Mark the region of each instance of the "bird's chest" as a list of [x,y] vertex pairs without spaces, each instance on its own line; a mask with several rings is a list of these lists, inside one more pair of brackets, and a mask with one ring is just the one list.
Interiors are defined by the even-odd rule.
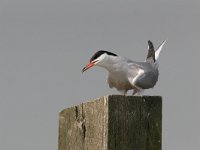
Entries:
[[114,87],[119,90],[128,90],[132,88],[132,87],[127,78],[126,74],[118,72],[114,72],[116,73],[110,73],[109,72],[107,81],[108,83],[110,88]]

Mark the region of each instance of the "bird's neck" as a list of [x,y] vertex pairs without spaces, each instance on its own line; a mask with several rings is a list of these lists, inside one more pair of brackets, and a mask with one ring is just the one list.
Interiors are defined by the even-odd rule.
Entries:
[[108,71],[111,72],[115,72],[119,69],[120,63],[119,65],[120,61],[120,58],[116,57],[113,57],[109,59],[108,57],[105,61],[98,65],[99,66],[104,68]]

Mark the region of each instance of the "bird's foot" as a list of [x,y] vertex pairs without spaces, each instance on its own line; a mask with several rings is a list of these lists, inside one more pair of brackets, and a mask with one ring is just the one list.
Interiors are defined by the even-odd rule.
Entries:
[[132,95],[135,96],[142,96],[143,92],[143,90],[135,89],[134,88]]

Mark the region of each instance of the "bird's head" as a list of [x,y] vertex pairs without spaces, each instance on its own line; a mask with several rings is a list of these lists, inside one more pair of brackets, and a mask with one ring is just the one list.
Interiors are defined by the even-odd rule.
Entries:
[[102,50],[98,51],[91,57],[91,58],[89,62],[82,70],[82,72],[84,72],[90,68],[94,66],[105,66],[108,61],[110,57],[117,56],[116,54],[106,51]]

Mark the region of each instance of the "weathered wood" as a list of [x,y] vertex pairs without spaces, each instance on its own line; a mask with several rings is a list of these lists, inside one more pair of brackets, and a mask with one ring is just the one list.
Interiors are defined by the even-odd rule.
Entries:
[[162,108],[162,98],[159,96],[129,96],[111,95],[109,96],[105,96],[94,101],[81,104],[77,106],[65,109],[60,112],[59,119],[59,150],[161,150],[161,146]]

